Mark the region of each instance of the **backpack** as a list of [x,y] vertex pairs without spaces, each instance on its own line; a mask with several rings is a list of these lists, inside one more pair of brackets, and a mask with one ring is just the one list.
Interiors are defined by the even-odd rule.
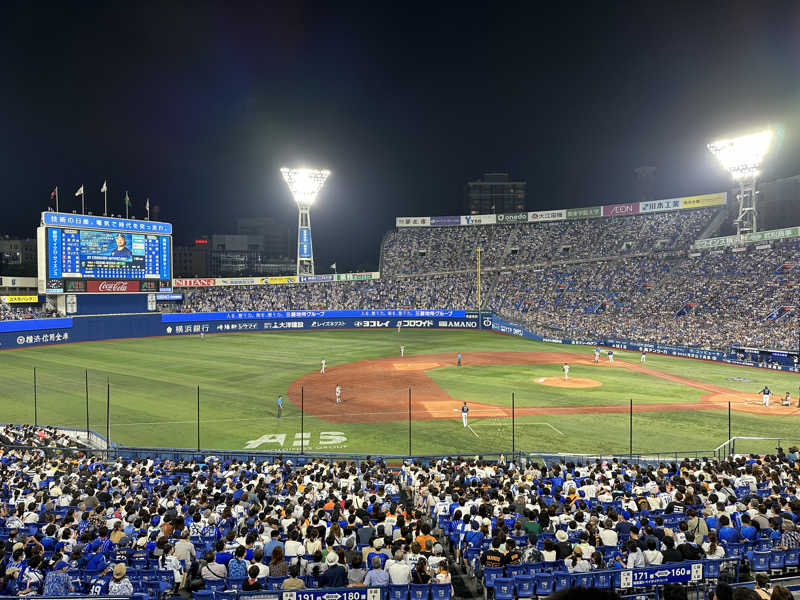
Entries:
[[247,576],[247,565],[246,561],[236,558],[232,558],[228,565],[228,577],[232,579],[236,579],[243,578]]

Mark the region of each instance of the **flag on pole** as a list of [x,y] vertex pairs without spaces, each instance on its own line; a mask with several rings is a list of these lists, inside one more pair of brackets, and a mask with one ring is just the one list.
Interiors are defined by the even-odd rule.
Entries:
[[150,204],[149,199],[148,197],[146,201],[146,205],[145,207],[148,212],[149,212],[150,208]]
[[337,266],[336,263],[333,263],[330,267],[331,269],[336,270]]
[[58,188],[56,186],[51,193],[50,198],[52,200],[54,200],[57,196],[58,191],[57,193]]
[[100,191],[104,193],[107,192],[107,179],[103,184],[100,190]]
[[132,207],[132,203],[130,199],[127,191],[126,190],[124,200],[126,209]]
[[84,187],[82,184],[75,193],[75,197],[84,195]]

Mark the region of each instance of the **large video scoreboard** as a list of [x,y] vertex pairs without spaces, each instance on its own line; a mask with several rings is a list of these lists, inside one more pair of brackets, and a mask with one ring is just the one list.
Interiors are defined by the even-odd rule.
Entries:
[[167,223],[86,215],[45,212],[42,216],[42,225],[38,228],[39,280],[40,292],[49,294],[72,293],[123,293],[140,292],[155,293],[172,291],[172,225]]

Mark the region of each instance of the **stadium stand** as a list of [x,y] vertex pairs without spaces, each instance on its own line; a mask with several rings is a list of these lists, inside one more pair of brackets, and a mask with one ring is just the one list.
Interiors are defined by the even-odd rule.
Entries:
[[[274,456],[260,462],[199,458],[192,460],[129,459],[101,460],[50,428],[5,425],[0,432],[0,501],[0,539],[3,545],[1,593],[135,595],[155,599],[182,589],[198,598],[246,598],[248,591],[368,585],[385,586],[389,598],[449,599],[454,588],[481,582],[498,600],[539,596],[575,586],[622,590],[621,573],[627,569],[659,569],[677,562],[703,573],[703,585],[739,580],[743,572],[790,576],[800,569],[800,480],[797,447],[769,456],[734,456],[724,460],[686,459],[679,463],[631,464],[619,459],[543,464],[448,457],[390,467],[379,460],[335,461],[312,459],[300,465]],[[47,453],[55,447],[69,448],[72,453]]]

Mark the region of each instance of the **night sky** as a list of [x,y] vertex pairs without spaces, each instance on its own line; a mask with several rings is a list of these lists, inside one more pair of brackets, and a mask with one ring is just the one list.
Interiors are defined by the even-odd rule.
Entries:
[[74,191],[85,183],[89,208],[102,213],[101,183],[108,178],[113,210],[123,213],[122,194],[130,191],[136,216],[143,217],[145,197],[160,208],[160,220],[173,221],[179,245],[202,234],[234,232],[234,218],[267,214],[296,227],[296,209],[277,169],[303,163],[333,170],[311,214],[318,271],[336,260],[340,271],[377,263],[380,239],[400,215],[462,214],[464,183],[488,171],[506,171],[528,182],[529,210],[621,202],[633,199],[633,169],[643,164],[657,167],[656,198],[725,190],[729,180],[704,146],[710,139],[770,124],[783,126],[783,140],[766,167],[765,179],[800,174],[800,2],[713,2],[464,3],[230,2],[5,2],[0,21],[0,172],[3,194],[0,232],[31,237],[54,186],[59,185],[62,210],[80,207]]

